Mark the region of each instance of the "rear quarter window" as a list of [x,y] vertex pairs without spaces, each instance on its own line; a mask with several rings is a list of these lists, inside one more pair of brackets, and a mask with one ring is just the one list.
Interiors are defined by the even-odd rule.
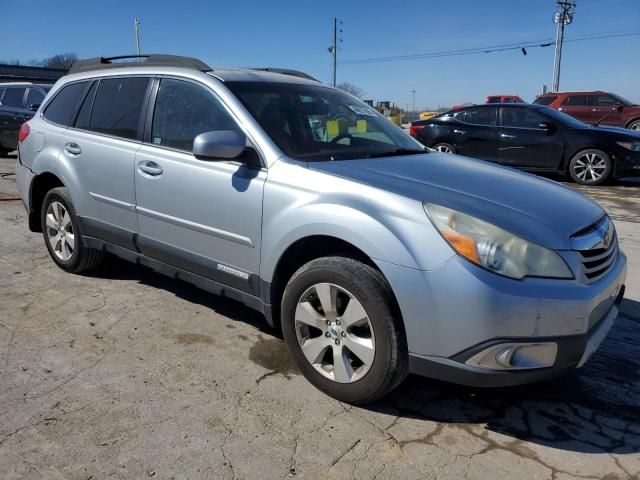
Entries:
[[85,81],[70,84],[65,86],[57,92],[53,99],[47,105],[43,113],[45,119],[53,123],[63,126],[68,126],[73,122],[73,118],[86,88],[89,82]]
[[557,96],[539,96],[541,97],[537,97],[533,103],[535,104],[547,106],[549,105],[557,99]]

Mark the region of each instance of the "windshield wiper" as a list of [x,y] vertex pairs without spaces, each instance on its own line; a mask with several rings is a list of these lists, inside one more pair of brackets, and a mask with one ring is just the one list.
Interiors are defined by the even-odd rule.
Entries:
[[381,152],[377,152],[366,155],[366,158],[373,158],[398,156],[407,155],[419,154],[428,152],[427,148],[421,149],[416,149],[398,148],[398,149],[387,151]]

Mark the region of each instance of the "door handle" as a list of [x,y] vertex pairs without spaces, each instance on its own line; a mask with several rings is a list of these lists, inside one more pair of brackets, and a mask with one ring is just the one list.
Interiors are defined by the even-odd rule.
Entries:
[[81,152],[81,148],[76,143],[72,142],[67,142],[64,146],[64,151],[68,154],[72,156],[76,156],[80,154]]
[[508,134],[502,133],[500,135],[501,138],[506,139],[512,139],[517,138],[515,137],[517,136]]
[[600,110],[596,108],[594,108],[593,107],[592,112],[599,112]]
[[463,131],[458,129],[454,129],[454,133],[462,135],[465,135],[466,133],[466,131]]
[[558,109],[559,111],[563,111],[566,110],[562,107],[559,107]]
[[148,175],[153,176],[158,176],[163,173],[163,169],[159,165],[154,162],[150,161],[143,161],[138,164],[138,169],[142,172]]

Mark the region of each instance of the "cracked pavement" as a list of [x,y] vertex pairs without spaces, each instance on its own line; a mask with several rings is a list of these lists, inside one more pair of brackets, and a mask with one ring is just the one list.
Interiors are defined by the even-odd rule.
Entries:
[[4,479],[201,479],[311,478],[316,479],[442,479],[446,478],[609,479],[640,478],[640,196],[640,179],[583,191],[597,199],[613,216],[623,249],[629,257],[629,274],[622,314],[603,345],[585,367],[574,374],[550,382],[508,389],[485,390],[460,387],[412,376],[388,397],[367,407],[355,407],[335,401],[316,390],[297,372],[278,333],[270,329],[258,314],[230,300],[219,298],[188,285],[110,257],[103,268],[84,276],[65,274],[50,261],[40,234],[29,233],[22,204],[15,200],[14,158],[0,160],[0,402],[0,477]]

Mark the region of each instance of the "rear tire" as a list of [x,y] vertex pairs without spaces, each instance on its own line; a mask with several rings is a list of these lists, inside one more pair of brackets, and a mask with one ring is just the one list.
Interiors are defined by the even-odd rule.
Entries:
[[44,240],[50,255],[56,264],[66,272],[79,273],[94,268],[103,262],[104,252],[100,250],[84,247],[77,217],[76,212],[67,189],[62,186],[51,190],[47,193],[44,199],[41,212],[41,223]]
[[451,153],[455,154],[457,151],[455,146],[449,143],[445,142],[439,142],[435,144],[431,147],[431,148],[439,152],[444,153]]
[[569,165],[569,174],[574,181],[582,185],[591,186],[601,185],[607,181],[612,173],[612,163],[609,155],[602,150],[594,149],[586,149],[575,154],[571,159]]
[[282,329],[284,338],[293,358],[306,378],[321,391],[340,401],[356,404],[369,403],[384,396],[401,383],[408,373],[408,354],[405,332],[388,284],[380,272],[369,266],[351,258],[335,256],[315,259],[302,266],[290,279],[285,289],[281,304]]

